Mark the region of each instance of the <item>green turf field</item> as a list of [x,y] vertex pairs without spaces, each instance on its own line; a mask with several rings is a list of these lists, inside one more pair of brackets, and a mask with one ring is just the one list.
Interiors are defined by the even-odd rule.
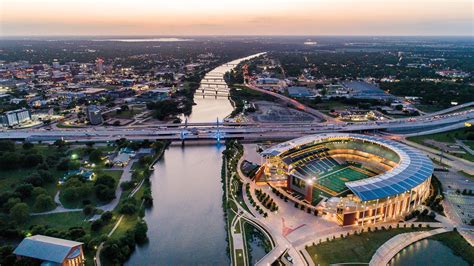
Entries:
[[326,173],[318,179],[317,183],[322,186],[326,187],[335,192],[339,193],[346,190],[345,182],[355,181],[369,177],[369,175],[358,171],[354,169],[349,166],[342,166],[341,168],[335,169],[331,171]]

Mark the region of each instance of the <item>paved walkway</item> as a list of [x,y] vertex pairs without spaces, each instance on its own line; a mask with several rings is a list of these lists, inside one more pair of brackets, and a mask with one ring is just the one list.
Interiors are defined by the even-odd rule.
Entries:
[[[131,180],[132,174],[131,168],[136,159],[132,159],[127,166],[122,169],[113,169],[116,170],[123,170],[121,177],[117,185],[115,192],[115,198],[110,202],[106,204],[101,206],[95,207],[104,211],[112,211],[118,204],[123,191],[119,185],[123,182]],[[72,209],[66,208],[62,205],[59,199],[59,190],[54,198],[55,203],[58,205],[55,209],[50,211],[37,213],[31,213],[32,216],[43,215],[57,213],[74,212],[81,211],[84,209],[80,208]]]
[[[281,217],[274,213],[272,213],[259,203],[254,192],[256,186],[254,182],[252,181],[241,172],[240,166],[245,156],[245,149],[244,154],[240,159],[237,165],[237,171],[244,183],[242,191],[245,204],[248,206],[252,214],[255,218],[251,217],[247,217],[260,224],[261,227],[267,232],[268,232],[275,242],[275,246],[269,253],[256,263],[256,265],[270,265],[287,251],[293,260],[293,264],[298,265],[306,265],[303,257],[293,246],[287,238],[283,236],[282,231],[278,230],[279,226],[275,225],[282,225]],[[256,210],[249,201],[245,187],[247,183],[250,184],[250,193],[256,203],[268,213],[268,217],[266,218],[258,212]]]
[[369,264],[371,266],[387,266],[391,259],[403,249],[413,243],[425,238],[438,234],[450,231],[453,229],[451,228],[438,228],[438,229],[427,231],[416,232],[399,234],[390,239],[377,249],[376,253],[373,256]]

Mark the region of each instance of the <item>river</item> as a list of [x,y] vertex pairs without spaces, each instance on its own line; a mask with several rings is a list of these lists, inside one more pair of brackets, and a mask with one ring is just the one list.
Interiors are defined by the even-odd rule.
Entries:
[[401,251],[390,261],[389,266],[405,266],[416,265],[443,266],[447,265],[454,266],[468,266],[469,264],[460,257],[455,255],[451,249],[439,241],[429,239],[425,239],[417,242],[407,247]]
[[[226,231],[222,205],[222,192],[221,176],[222,152],[225,147],[219,143],[211,145],[191,145],[183,147],[179,145],[172,145],[166,150],[163,158],[155,166],[155,170],[151,176],[154,205],[152,209],[146,211],[145,219],[148,226],[148,235],[149,241],[146,245],[138,247],[126,264],[135,265],[228,265],[230,261],[227,254]],[[192,114],[188,118],[188,122],[205,122],[221,120],[232,112],[232,106],[227,98],[221,98],[196,96]],[[216,76],[222,74],[231,69],[231,67],[223,65],[206,74]],[[243,58],[231,62],[236,63],[249,58]]]

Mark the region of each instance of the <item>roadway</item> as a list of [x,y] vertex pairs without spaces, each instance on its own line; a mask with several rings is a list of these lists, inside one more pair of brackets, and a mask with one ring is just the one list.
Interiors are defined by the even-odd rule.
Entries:
[[143,139],[193,140],[235,138],[248,139],[288,139],[310,134],[330,132],[344,132],[383,131],[409,133],[436,129],[437,132],[463,126],[465,121],[474,123],[474,110],[454,114],[450,114],[427,118],[421,118],[414,120],[390,120],[382,122],[344,123],[311,123],[273,124],[247,124],[241,123],[237,125],[229,124],[204,123],[184,124],[164,124],[156,126],[123,128],[113,127],[69,128],[51,130],[43,129],[11,130],[4,130],[0,132],[0,139],[12,139],[36,141],[53,141],[61,138],[72,141],[94,141],[113,140],[123,138],[138,140]]

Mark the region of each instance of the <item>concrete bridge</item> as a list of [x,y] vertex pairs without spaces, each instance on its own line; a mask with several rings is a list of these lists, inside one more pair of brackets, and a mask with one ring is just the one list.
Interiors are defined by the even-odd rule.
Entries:
[[371,266],[384,266],[388,265],[391,259],[403,249],[408,246],[418,241],[429,237],[438,234],[447,232],[452,230],[452,228],[439,228],[434,230],[399,234],[395,236],[386,242],[378,248],[376,252],[373,256],[369,264]]
[[111,127],[89,128],[58,129],[52,130],[39,129],[17,130],[5,130],[0,133],[0,139],[7,139],[37,141],[53,141],[59,139],[64,139],[70,141],[109,141],[124,138],[136,140],[150,139],[177,140],[219,140],[229,138],[252,140],[264,140],[268,139],[285,140],[311,134],[334,132],[377,132],[377,131],[406,133],[428,131],[436,127],[438,131],[444,130],[446,131],[464,127],[465,122],[474,122],[474,116],[470,114],[459,116],[450,116],[443,119],[422,121],[407,123],[403,121],[389,121],[382,123],[367,123],[353,124],[349,123],[329,124],[325,123],[319,124],[272,124],[260,125],[251,124],[213,123],[192,126],[185,124],[159,125],[159,127],[137,127],[123,128]]

